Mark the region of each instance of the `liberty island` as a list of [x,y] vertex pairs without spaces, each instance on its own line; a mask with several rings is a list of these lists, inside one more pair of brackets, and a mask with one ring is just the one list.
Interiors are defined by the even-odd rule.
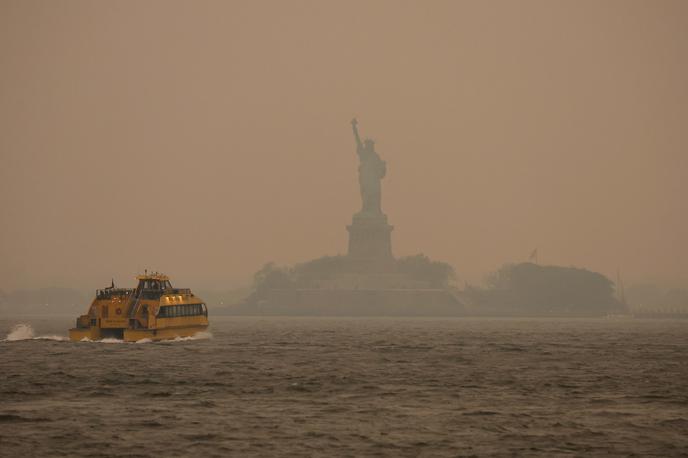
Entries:
[[357,119],[351,121],[355,143],[355,152],[358,159],[358,179],[361,202],[361,209],[353,214],[351,224],[346,227],[348,234],[348,249],[345,255],[326,256],[291,266],[281,267],[269,263],[254,275],[254,291],[245,301],[232,309],[229,313],[252,314],[379,315],[423,315],[428,313],[443,315],[462,315],[464,310],[451,283],[454,277],[453,267],[448,264],[432,260],[421,254],[397,258],[393,254],[391,235],[394,227],[388,223],[387,215],[382,211],[382,181],[387,173],[387,164],[377,152],[375,142],[369,138],[361,140]]

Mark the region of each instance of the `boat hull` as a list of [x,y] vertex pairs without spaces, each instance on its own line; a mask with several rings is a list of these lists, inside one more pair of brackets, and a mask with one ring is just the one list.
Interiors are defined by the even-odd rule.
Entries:
[[113,333],[112,330],[105,330],[97,327],[83,328],[73,328],[69,330],[69,337],[71,341],[80,341],[89,340],[94,341],[106,338],[113,338],[129,342],[136,342],[145,339],[149,339],[153,341],[168,340],[185,337],[191,337],[208,329],[208,325],[190,325],[157,329],[129,329],[117,330],[121,333]]
[[73,328],[69,330],[69,337],[71,341],[95,340],[99,340],[104,337],[101,336],[100,328],[93,327],[89,328]]
[[184,337],[192,337],[200,332],[206,331],[208,327],[207,325],[190,325],[188,326],[183,326],[170,328],[154,329],[128,329],[124,330],[124,341],[129,342],[135,342],[145,339],[149,339],[154,341],[167,340]]

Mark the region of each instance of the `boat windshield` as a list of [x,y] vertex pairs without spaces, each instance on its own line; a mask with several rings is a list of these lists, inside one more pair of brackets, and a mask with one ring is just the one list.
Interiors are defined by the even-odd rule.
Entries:
[[136,289],[135,297],[141,297],[152,298],[159,297],[165,292],[173,289],[169,280],[147,279],[141,279]]

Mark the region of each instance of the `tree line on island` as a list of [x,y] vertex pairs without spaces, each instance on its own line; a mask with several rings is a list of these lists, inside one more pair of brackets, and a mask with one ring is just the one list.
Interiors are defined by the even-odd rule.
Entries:
[[626,312],[626,305],[617,299],[614,283],[602,274],[575,267],[547,266],[526,262],[527,263],[506,264],[498,270],[488,275],[484,287],[467,287],[464,292],[475,308],[491,314],[518,315],[536,315],[595,316],[622,313]]
[[[414,280],[421,281],[430,287],[447,289],[455,294],[467,314],[486,315],[520,315],[601,316],[627,312],[627,306],[618,299],[614,283],[603,275],[583,268],[541,265],[530,262],[507,264],[487,276],[483,286],[467,286],[461,291],[456,285],[456,274],[451,264],[433,260],[422,254],[395,259],[392,272],[405,275]],[[351,270],[350,260],[345,256],[326,256],[292,266],[279,266],[273,263],[266,264],[255,273],[252,292],[246,303],[257,302],[268,290],[292,290],[316,287],[320,282]]]
[[[254,291],[258,293],[272,289],[300,289],[316,287],[323,281],[334,278],[338,275],[355,272],[355,268],[349,257],[342,255],[326,256],[292,266],[279,266],[272,262],[266,264],[254,274]],[[422,254],[393,259],[393,264],[388,273],[405,275],[412,279],[425,283],[429,288],[449,288],[456,277],[454,269],[450,264],[439,261],[434,261]]]

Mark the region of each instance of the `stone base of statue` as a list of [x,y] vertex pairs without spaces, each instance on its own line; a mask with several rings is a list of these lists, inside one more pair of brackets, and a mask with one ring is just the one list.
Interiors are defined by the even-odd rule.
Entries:
[[394,259],[392,254],[391,233],[394,227],[388,224],[386,214],[372,214],[358,213],[353,216],[352,224],[346,227],[349,233],[348,256],[355,271],[366,272],[379,272],[387,270],[393,263]]
[[328,265],[331,270],[336,264],[336,269],[330,272],[313,272],[301,276],[295,284],[255,292],[242,303],[218,313],[222,314],[243,315],[303,315],[350,316],[463,316],[466,309],[455,291],[449,288],[436,285],[421,276],[402,271],[392,254],[391,233],[393,228],[382,213],[373,214],[360,212],[353,216],[352,224],[346,227],[349,233],[348,252],[346,256],[332,257]]

